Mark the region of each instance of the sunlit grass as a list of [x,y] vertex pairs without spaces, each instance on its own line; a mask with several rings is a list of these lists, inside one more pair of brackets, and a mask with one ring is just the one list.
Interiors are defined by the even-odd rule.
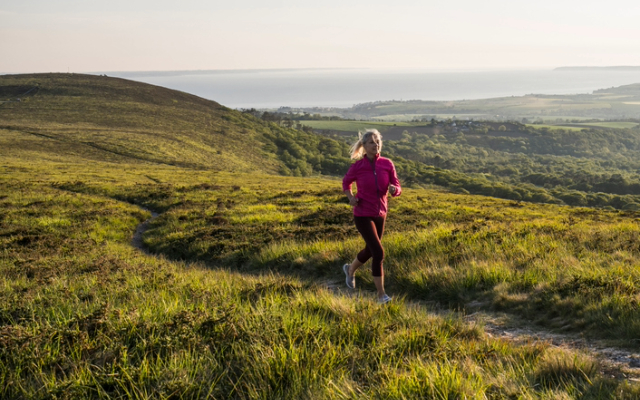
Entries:
[[247,207],[243,207],[236,210],[238,215],[230,218],[230,222],[234,224],[252,224],[275,223],[289,223],[295,218],[295,214],[277,211],[276,206],[272,204],[267,205],[256,205]]
[[[0,205],[3,209],[0,267],[2,271],[2,382],[21,382],[1,387],[3,398],[31,397],[38,393],[86,397],[148,397],[331,398],[354,397],[409,398],[482,398],[500,396],[539,398],[558,396],[605,398],[616,391],[631,396],[637,390],[600,376],[598,364],[586,356],[553,350],[546,343],[516,345],[488,337],[480,325],[466,323],[458,315],[438,316],[409,302],[413,299],[437,300],[444,307],[479,298],[526,315],[528,307],[516,301],[519,292],[535,300],[539,287],[554,287],[558,275],[572,276],[557,256],[579,269],[582,260],[603,264],[608,252],[588,252],[579,244],[596,234],[609,239],[637,234],[633,220],[618,214],[589,211],[588,216],[576,217],[572,209],[542,206],[508,207],[496,200],[413,189],[393,201],[386,237],[388,285],[397,302],[381,309],[366,291],[349,297],[325,288],[318,282],[343,279],[339,266],[353,257],[363,244],[352,226],[349,207],[343,202],[338,180],[289,178],[191,171],[170,167],[153,168],[108,166],[57,169],[56,163],[32,165],[1,184]],[[150,215],[124,200],[165,211],[145,236],[145,242],[161,256],[147,256],[128,244],[135,226]],[[633,285],[634,248],[612,252],[615,262],[612,272],[627,285]],[[607,300],[589,306],[625,310],[624,322],[635,317],[617,291]],[[374,287],[366,268],[357,277],[362,289]],[[569,216],[587,219],[575,231],[562,221]],[[163,256],[162,242],[183,243]],[[606,269],[588,270],[592,279],[604,279]],[[568,250],[567,234],[583,253]],[[212,228],[228,236],[232,242],[214,238]],[[234,224],[234,218],[257,217]],[[561,307],[548,300],[544,307]]]

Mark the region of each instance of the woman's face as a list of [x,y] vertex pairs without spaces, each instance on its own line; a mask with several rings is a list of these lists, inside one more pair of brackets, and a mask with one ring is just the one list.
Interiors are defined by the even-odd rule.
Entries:
[[380,152],[380,145],[379,141],[375,136],[371,136],[365,141],[363,145],[366,155],[370,157],[373,157]]

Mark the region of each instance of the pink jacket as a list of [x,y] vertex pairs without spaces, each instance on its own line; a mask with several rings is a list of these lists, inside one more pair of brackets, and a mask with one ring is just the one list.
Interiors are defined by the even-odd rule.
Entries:
[[387,212],[387,196],[389,184],[396,186],[397,190],[393,197],[399,196],[402,190],[392,161],[386,158],[382,157],[378,154],[374,162],[371,162],[366,156],[352,164],[349,170],[343,179],[342,187],[343,191],[350,190],[353,182],[357,184],[357,192],[358,204],[354,209],[354,216],[365,216],[369,217],[386,216]]

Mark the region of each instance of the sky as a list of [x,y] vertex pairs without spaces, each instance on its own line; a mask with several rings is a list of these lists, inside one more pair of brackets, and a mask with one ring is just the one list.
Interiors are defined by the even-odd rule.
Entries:
[[294,68],[354,68],[434,70],[543,69],[565,66],[587,66],[640,65],[640,1],[540,0],[523,2],[519,0],[453,0],[436,2],[431,0],[270,0],[180,0],[12,0],[3,0],[0,4],[0,73],[204,70]]

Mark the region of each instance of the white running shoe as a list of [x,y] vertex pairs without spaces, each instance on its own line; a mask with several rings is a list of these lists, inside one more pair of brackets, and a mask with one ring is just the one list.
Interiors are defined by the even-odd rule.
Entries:
[[379,298],[378,301],[379,304],[385,304],[391,301],[392,299],[393,298],[385,294],[383,297]]
[[345,264],[344,266],[343,264],[343,270],[346,276],[346,283],[347,287],[351,289],[355,289],[355,276],[349,276],[349,270],[350,266],[349,264]]

